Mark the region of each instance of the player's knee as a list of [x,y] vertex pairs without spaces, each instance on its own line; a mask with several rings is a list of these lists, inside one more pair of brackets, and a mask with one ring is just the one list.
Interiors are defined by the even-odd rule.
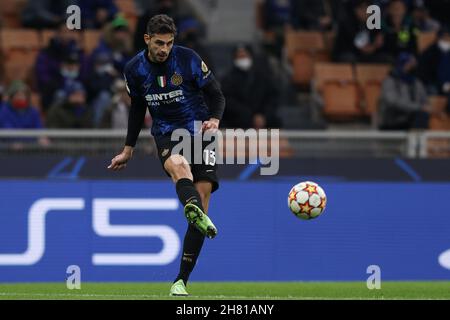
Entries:
[[183,156],[179,155],[173,155],[167,159],[164,165],[165,168],[169,173],[175,181],[176,181],[183,178],[188,178],[192,180],[193,179],[189,163],[187,161]]

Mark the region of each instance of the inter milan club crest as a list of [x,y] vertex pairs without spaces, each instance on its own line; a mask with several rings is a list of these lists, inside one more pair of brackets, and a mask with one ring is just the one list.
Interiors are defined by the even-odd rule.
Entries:
[[171,77],[171,84],[174,86],[179,86],[183,83],[183,79],[182,76],[176,73]]
[[162,88],[166,87],[167,83],[166,76],[158,76],[157,79],[158,85]]

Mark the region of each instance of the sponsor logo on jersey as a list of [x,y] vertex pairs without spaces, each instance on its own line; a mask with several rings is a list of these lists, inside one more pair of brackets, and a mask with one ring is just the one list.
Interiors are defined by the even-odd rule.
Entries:
[[145,96],[145,98],[148,102],[157,101],[163,101],[183,96],[183,91],[181,90],[176,90],[167,93],[153,94],[149,94]]
[[179,86],[183,83],[183,79],[182,76],[176,73],[171,77],[171,84],[175,86]]
[[158,85],[163,88],[166,87],[167,83],[166,76],[158,76],[157,79]]

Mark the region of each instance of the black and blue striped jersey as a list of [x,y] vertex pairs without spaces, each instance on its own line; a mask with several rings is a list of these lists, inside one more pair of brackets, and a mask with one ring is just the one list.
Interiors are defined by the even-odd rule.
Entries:
[[125,66],[124,74],[128,91],[133,101],[132,108],[148,108],[153,119],[151,133],[155,138],[169,134],[176,129],[181,128],[187,129],[192,135],[201,128],[194,128],[194,121],[204,121],[209,119],[211,115],[206,103],[201,89],[214,79],[212,72],[197,54],[191,49],[174,45],[166,61],[162,63],[152,63],[148,57],[148,50],[141,51]]

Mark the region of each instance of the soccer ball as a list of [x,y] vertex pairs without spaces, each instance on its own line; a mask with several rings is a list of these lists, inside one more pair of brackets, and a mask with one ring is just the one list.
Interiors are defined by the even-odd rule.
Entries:
[[326,195],[323,189],[316,183],[310,181],[306,181],[300,183],[296,185],[290,190],[288,198],[288,206],[289,208],[295,216],[301,219],[308,220],[316,218],[322,214],[325,209],[327,201]]

